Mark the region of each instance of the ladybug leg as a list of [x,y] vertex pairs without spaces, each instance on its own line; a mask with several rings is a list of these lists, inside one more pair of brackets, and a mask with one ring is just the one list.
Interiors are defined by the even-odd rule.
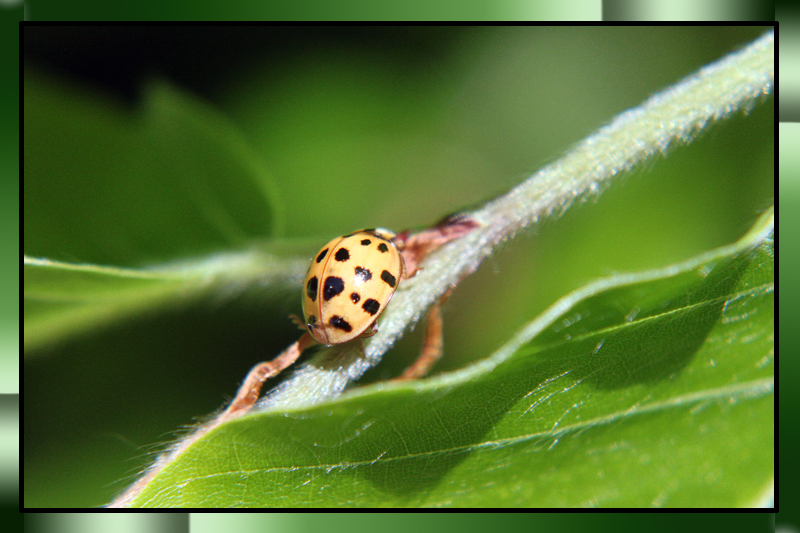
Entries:
[[443,344],[443,332],[441,312],[441,307],[449,296],[450,292],[449,290],[442,298],[431,306],[427,319],[425,337],[420,355],[416,361],[404,371],[402,375],[392,381],[402,381],[421,378],[427,374],[433,366],[440,358],[442,354]]
[[[465,235],[480,225],[477,221],[466,215],[457,214],[446,218],[431,228],[412,234],[408,231],[398,234],[395,238],[394,242],[403,259],[403,278],[412,278],[422,267],[418,266],[431,252],[449,242]],[[426,375],[442,354],[443,341],[442,328],[441,307],[450,295],[452,287],[431,307],[427,320],[425,338],[420,356],[402,375],[393,381],[416,379]]]
[[465,215],[456,215],[447,218],[433,227],[414,234],[404,232],[395,237],[395,242],[404,260],[404,278],[411,278],[421,269],[419,265],[429,254],[441,246],[466,234],[479,226],[478,222]]
[[301,318],[294,314],[290,314],[289,317],[292,323],[293,323],[302,331],[308,331],[308,328],[304,321]]
[[377,321],[373,321],[373,322],[359,337],[363,338],[367,338],[372,336],[376,334],[378,332]]
[[306,332],[299,339],[273,360],[259,363],[251,369],[238,391],[235,397],[227,408],[218,418],[218,422],[236,418],[248,412],[258,400],[263,383],[268,379],[275,376],[295,362],[305,349],[316,343],[312,336]]

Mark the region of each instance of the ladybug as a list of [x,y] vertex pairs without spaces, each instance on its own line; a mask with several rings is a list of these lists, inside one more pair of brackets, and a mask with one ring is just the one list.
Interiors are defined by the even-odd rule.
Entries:
[[[376,321],[391,299],[401,279],[414,276],[429,253],[443,245],[468,233],[480,225],[477,221],[466,215],[454,215],[427,229],[417,232],[408,231],[397,234],[385,229],[365,229],[334,239],[324,246],[312,260],[303,288],[303,303],[304,321],[294,320],[306,333],[275,358],[255,365],[248,374],[230,404],[212,423],[211,427],[240,416],[249,411],[257,403],[264,380],[275,376],[294,363],[304,351],[317,343],[330,346],[373,334],[377,331]],[[439,308],[449,295],[449,289],[430,309],[426,331],[426,338],[419,358],[397,380],[416,379],[425,375],[442,354],[442,328]]]
[[335,238],[323,247],[313,259],[305,279],[302,301],[305,327],[318,343],[329,346],[346,342],[361,336],[370,336],[376,332],[376,320],[391,299],[405,271],[404,260],[395,238],[396,234],[386,229],[378,228],[360,230],[345,236]]

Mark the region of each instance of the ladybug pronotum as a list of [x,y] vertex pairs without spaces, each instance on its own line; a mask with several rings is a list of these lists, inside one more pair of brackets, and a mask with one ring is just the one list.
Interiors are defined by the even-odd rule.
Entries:
[[361,230],[332,240],[321,249],[312,261],[304,283],[303,300],[304,323],[308,331],[318,343],[330,346],[343,343],[363,335],[371,335],[375,330],[375,321],[391,299],[404,272],[403,258],[394,241],[396,234],[381,228]]

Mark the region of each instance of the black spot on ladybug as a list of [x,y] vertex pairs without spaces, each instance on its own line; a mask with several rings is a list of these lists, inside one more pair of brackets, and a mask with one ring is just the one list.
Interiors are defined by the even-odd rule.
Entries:
[[343,262],[347,261],[350,257],[349,251],[345,248],[339,248],[336,252],[334,258],[335,256],[336,261]]
[[355,269],[355,275],[358,282],[363,283],[371,279],[373,274],[367,269],[357,266]]
[[[396,280],[396,279],[392,274],[385,270],[383,270],[381,274],[381,279],[390,286],[395,288]],[[328,299],[327,296],[326,299]]]
[[326,248],[320,252],[316,259],[316,263],[320,263],[325,257],[327,255],[328,249],[329,248]]
[[342,279],[338,277],[333,276],[329,276],[325,281],[323,291],[323,297],[325,301],[327,301],[341,293],[344,289],[344,283]]
[[368,246],[371,242],[371,240],[369,239],[365,239],[361,240],[360,244],[364,246]]
[[315,302],[318,288],[318,280],[316,275],[308,280],[306,289],[308,297]]
[[351,300],[354,304],[358,303],[360,300],[360,296],[358,293],[354,292],[350,295]]
[[385,244],[387,243],[380,243],[378,246],[378,250],[383,253],[389,252],[388,251],[388,246]]
[[362,307],[365,311],[371,315],[375,315],[380,309],[380,305],[378,301],[370,298],[365,301]]
[[313,328],[316,323],[316,319],[315,315],[309,315],[307,321],[307,327],[312,328]]
[[334,314],[329,320],[329,324],[335,328],[347,332],[353,331],[351,325],[344,319]]

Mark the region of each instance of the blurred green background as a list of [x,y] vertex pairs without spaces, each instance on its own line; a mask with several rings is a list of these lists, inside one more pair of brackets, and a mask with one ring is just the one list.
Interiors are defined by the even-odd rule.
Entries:
[[[119,266],[156,264],[280,240],[309,253],[335,235],[375,225],[399,230],[432,223],[443,216],[506,191],[622,111],[761,35],[767,28],[280,28],[62,28],[32,27],[25,31],[25,254],[64,261]],[[286,314],[299,312],[299,291],[263,299],[248,293],[157,309],[142,316],[28,351],[25,355],[25,507],[95,506],[106,502],[152,459],[153,445],[171,439],[175,431],[220,407],[255,361],[274,356],[297,335]],[[704,133],[695,142],[632,173],[601,197],[515,239],[458,288],[445,309],[445,357],[433,371],[449,371],[488,355],[521,326],[567,292],[605,274],[664,266],[736,240],[773,201],[773,98],[769,98],[747,115],[738,114]],[[183,117],[197,115],[204,136],[183,143],[178,130],[160,138],[147,138],[150,111],[174,104]],[[226,192],[229,185],[248,198],[236,220],[209,224],[192,207]],[[396,376],[417,354],[420,331],[406,337],[362,383]],[[218,177],[215,191],[193,189],[193,173],[207,173],[206,158]],[[140,188],[115,189],[116,175],[141,176]],[[241,191],[233,173],[260,179],[252,190]],[[115,239],[120,227],[128,226],[137,241]],[[167,239],[181,244],[168,248],[161,246]]]

